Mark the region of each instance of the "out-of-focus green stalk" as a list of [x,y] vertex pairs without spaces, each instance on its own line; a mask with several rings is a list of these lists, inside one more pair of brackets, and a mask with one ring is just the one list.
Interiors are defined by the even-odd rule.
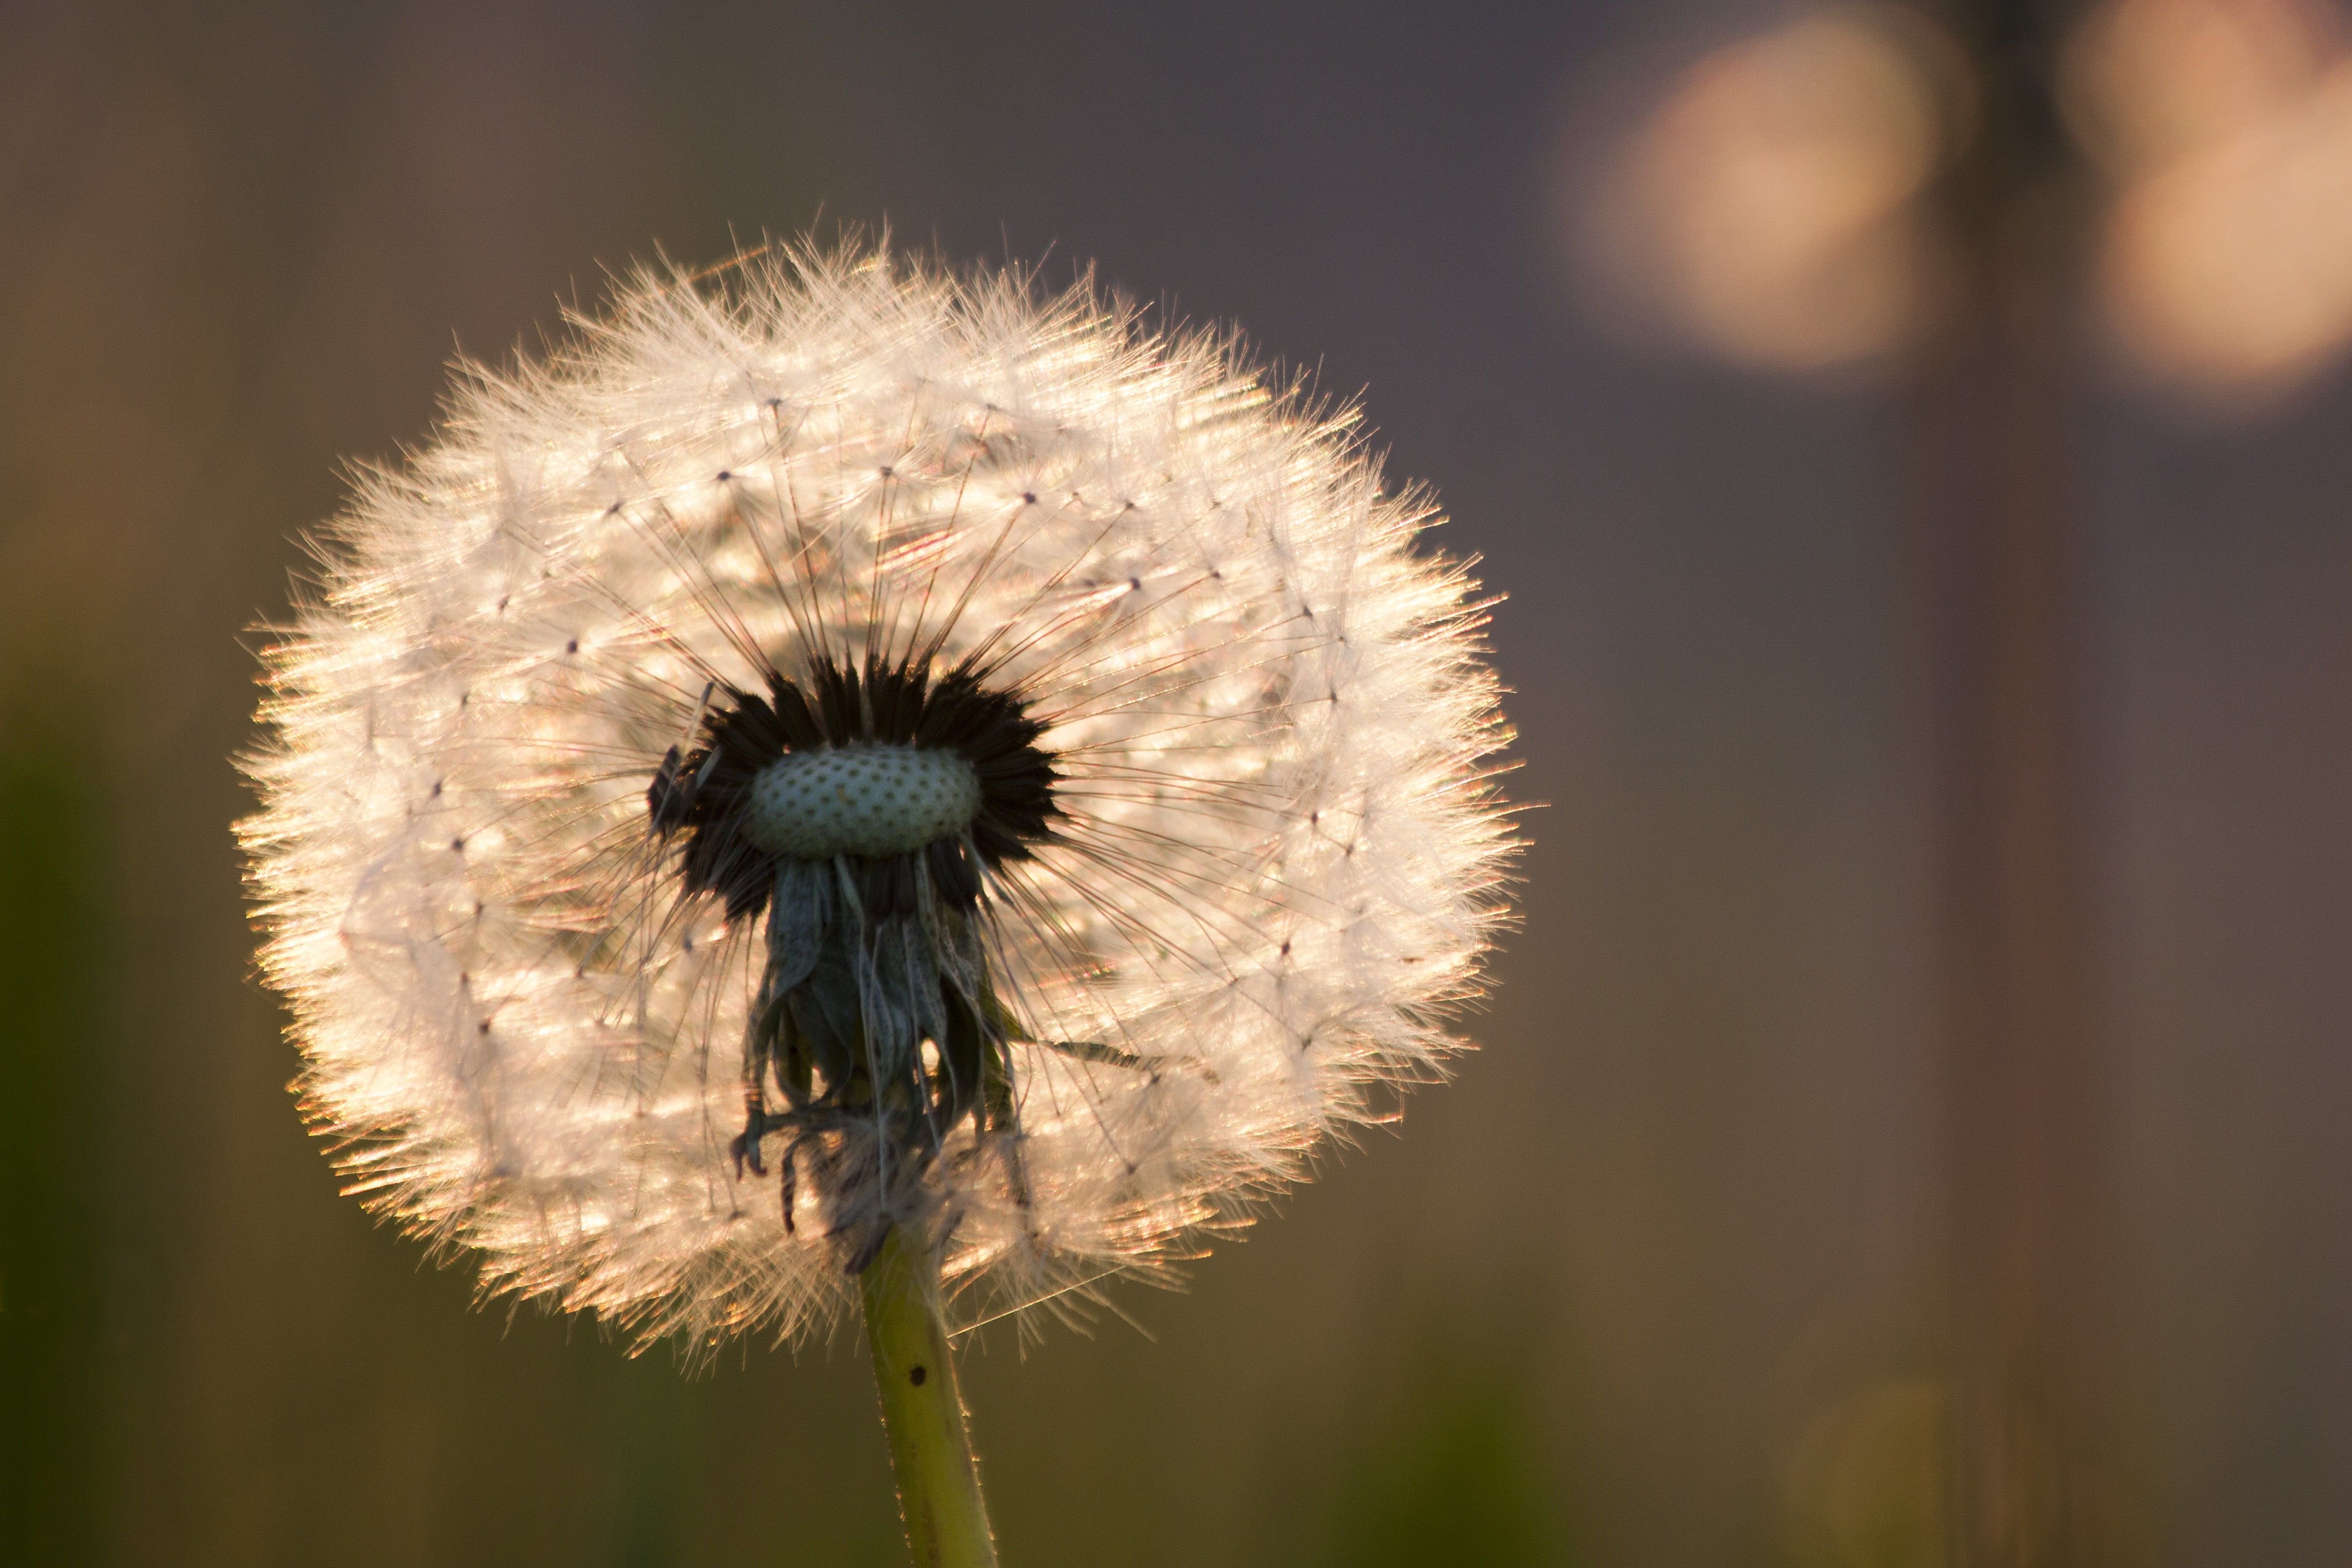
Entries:
[[861,1279],[865,1322],[912,1558],[919,1568],[993,1568],[997,1562],[940,1307],[938,1268],[928,1247],[903,1227],[894,1227]]

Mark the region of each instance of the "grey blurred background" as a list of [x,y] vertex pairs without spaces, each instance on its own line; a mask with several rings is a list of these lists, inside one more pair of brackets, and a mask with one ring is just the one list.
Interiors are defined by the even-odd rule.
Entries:
[[[859,1347],[748,1351],[690,1380],[566,1320],[468,1308],[470,1281],[367,1221],[297,1125],[280,1010],[256,981],[229,823],[248,806],[227,757],[251,737],[253,623],[282,611],[298,533],[339,506],[339,467],[424,440],[453,353],[507,356],[639,257],[709,263],[761,236],[862,223],[963,262],[1033,258],[1249,331],[1261,352],[1364,397],[1397,477],[1432,480],[1453,518],[1442,543],[1484,555],[1529,815],[1523,918],[1463,1069],[1171,1293],[1127,1289],[1093,1336],[981,1330],[964,1375],[1007,1563],[1945,1564],[1956,1138],[1933,1014],[1932,763],[1906,366],[1946,300],[1926,190],[1984,118],[1961,47],[1914,16],[1736,0],[1433,5],[157,4],[0,7],[0,1550],[8,1563],[673,1564],[901,1562],[886,1454]],[[2314,1566],[2352,1562],[2351,963],[2352,381],[2336,356],[2352,320],[2352,136],[2336,15],[2284,0],[2121,0],[2064,19],[2085,270],[2063,338],[2084,396],[2062,441],[2073,478],[2089,1034],[2079,1127],[2112,1562]]]

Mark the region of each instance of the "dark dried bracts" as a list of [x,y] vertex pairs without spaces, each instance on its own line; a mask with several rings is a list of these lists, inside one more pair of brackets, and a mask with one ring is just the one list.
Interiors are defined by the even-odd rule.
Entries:
[[[868,1220],[851,1254],[858,1268],[887,1230],[887,1216],[967,1116],[980,1135],[1013,1131],[1013,1020],[994,994],[980,919],[987,869],[1028,856],[1055,814],[1052,757],[1036,744],[1044,729],[1016,695],[991,689],[973,668],[956,668],[937,680],[913,664],[847,666],[821,661],[803,683],[775,673],[764,697],[729,689],[709,705],[695,748],[666,754],[646,795],[651,829],[664,839],[684,835],[680,868],[688,891],[720,898],[731,922],[766,915],[766,960],[744,1042],[746,1126],[731,1146],[738,1165],[765,1174],[764,1140],[781,1136],[785,1225],[794,1226],[797,1154],[803,1142],[871,1133],[873,1171],[844,1170],[814,1194],[828,1207]],[[838,1202],[843,1183],[861,1191],[856,1204]]]

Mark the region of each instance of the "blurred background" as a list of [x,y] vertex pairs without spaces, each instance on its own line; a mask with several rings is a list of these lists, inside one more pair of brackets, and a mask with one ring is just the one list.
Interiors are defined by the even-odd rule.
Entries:
[[9,1564],[891,1564],[904,1551],[861,1349],[749,1350],[691,1380],[573,1321],[469,1307],[469,1280],[367,1221],[297,1125],[280,1009],[257,984],[229,825],[249,804],[227,758],[251,738],[253,623],[282,612],[299,532],[339,506],[341,460],[390,458],[425,438],[452,354],[509,355],[635,258],[714,262],[762,236],[863,223],[963,262],[1044,258],[1253,341],[1367,403],[1397,477],[1432,480],[1492,586],[1533,847],[1482,1051],[1175,1293],[1127,1289],[1093,1335],[976,1333],[965,1382],[1008,1564],[2331,1565],[2352,1561],[2352,35],[2320,0],[2003,0],[1909,7],[1682,0],[1540,5],[246,3],[47,5],[0,6],[0,1547]]

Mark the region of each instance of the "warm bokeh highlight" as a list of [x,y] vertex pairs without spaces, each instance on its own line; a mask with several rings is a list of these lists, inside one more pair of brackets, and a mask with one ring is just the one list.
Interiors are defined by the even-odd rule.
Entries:
[[1576,243],[1614,301],[1728,359],[1773,368],[1809,369],[1876,355],[1908,340],[1933,307],[1935,262],[1912,203],[1966,130],[1966,83],[1948,41],[1917,14],[1885,5],[1815,11],[1773,31],[1716,49],[1683,71],[1609,158],[1575,221]]
[[2105,223],[2099,275],[2110,320],[2124,347],[2149,375],[2211,395],[2273,391],[2308,378],[2352,341],[2352,59],[2329,13],[2297,0],[2113,0],[2086,23],[2067,54],[2067,89],[2074,122],[2116,180],[2116,201]]

